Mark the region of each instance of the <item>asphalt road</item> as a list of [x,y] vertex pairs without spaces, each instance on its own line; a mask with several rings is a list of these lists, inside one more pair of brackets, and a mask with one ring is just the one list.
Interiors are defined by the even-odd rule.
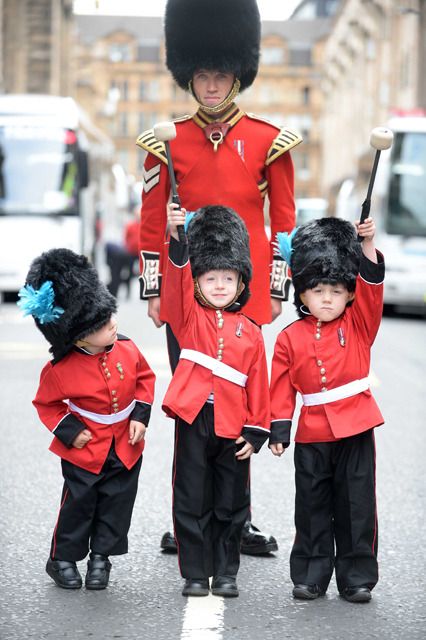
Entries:
[[[377,466],[380,579],[370,605],[352,605],[338,598],[334,579],[325,598],[306,603],[292,599],[288,559],[294,533],[293,522],[294,497],[292,447],[278,460],[265,448],[252,463],[253,522],[274,534],[279,542],[279,553],[267,558],[242,557],[239,579],[240,598],[227,601],[211,596],[189,602],[180,595],[182,583],[175,556],[164,556],[159,549],[160,534],[170,526],[173,423],[162,415],[160,405],[169,377],[163,330],[156,330],[146,316],[146,309],[133,292],[131,301],[121,300],[119,316],[120,330],[135,339],[157,374],[156,397],[130,535],[130,554],[113,559],[110,587],[104,592],[66,591],[57,588],[44,571],[58,508],[62,483],[59,460],[47,450],[51,436],[39,422],[32,403],[42,365],[48,359],[47,344],[30,319],[23,319],[15,305],[5,304],[0,307],[1,422],[0,495],[1,523],[0,636],[3,640],[46,639],[123,639],[270,640],[290,638],[306,640],[357,639],[415,640],[426,637],[425,576],[425,474],[426,444],[424,411],[426,322],[412,318],[385,318],[373,352],[374,393],[387,422],[377,432]],[[284,317],[264,331],[269,357],[278,330],[294,318],[289,306]],[[79,567],[84,575],[84,561]]]

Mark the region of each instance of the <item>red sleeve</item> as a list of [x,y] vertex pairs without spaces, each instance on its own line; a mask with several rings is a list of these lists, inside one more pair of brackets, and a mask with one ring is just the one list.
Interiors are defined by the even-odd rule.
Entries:
[[288,444],[290,440],[290,432],[296,401],[296,389],[293,387],[290,376],[291,359],[290,352],[290,347],[287,334],[283,331],[279,335],[275,345],[274,353],[272,363],[270,396],[271,394],[271,435],[270,442]]
[[365,337],[367,344],[372,345],[376,336],[381,322],[383,310],[384,270],[384,262],[383,255],[377,251],[378,264],[374,263],[369,260],[363,255],[361,259],[360,268],[360,272],[357,278],[356,287],[355,298],[351,308],[351,312],[360,334]]
[[270,433],[270,410],[269,393],[268,374],[263,336],[259,335],[256,348],[248,374],[246,387],[248,410],[247,422],[244,426],[242,432],[243,437],[254,445],[257,452]]
[[150,253],[161,252],[164,242],[166,232],[167,220],[167,205],[170,189],[167,166],[160,159],[149,153],[148,153],[144,164],[143,175],[143,186],[139,241],[139,250]]
[[38,413],[40,419],[47,428],[66,445],[70,446],[75,437],[83,430],[85,429],[85,425],[74,415],[69,412],[68,404],[63,400],[65,399],[55,372],[53,365],[49,362],[43,369],[41,374],[39,387],[33,403]]
[[181,336],[185,334],[186,327],[191,319],[196,303],[194,296],[194,286],[188,254],[188,248],[187,244],[180,243],[171,237],[169,247],[169,255],[163,283],[161,302],[161,319],[169,324],[178,341]]
[[294,187],[294,170],[290,152],[286,152],[281,155],[266,168],[266,177],[268,181],[268,193],[270,204],[271,242],[275,241],[277,232],[291,232],[295,226],[296,221],[295,214]]
[[142,422],[147,426],[148,425],[151,413],[151,409],[154,397],[155,375],[149,366],[147,362],[138,349],[138,358],[135,395],[136,405],[132,412],[130,418]]

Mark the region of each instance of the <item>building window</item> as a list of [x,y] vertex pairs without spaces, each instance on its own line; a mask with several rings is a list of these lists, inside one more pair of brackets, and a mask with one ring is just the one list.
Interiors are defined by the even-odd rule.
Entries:
[[139,42],[137,52],[137,58],[139,62],[160,62],[160,46],[158,41],[154,39],[144,39]]
[[128,80],[119,81],[121,80],[111,80],[110,86],[109,95],[113,96],[116,101],[120,100],[124,101],[128,101]]
[[123,112],[118,114],[117,121],[117,134],[124,137],[128,135],[128,114],[125,112]]
[[139,100],[149,102],[155,102],[159,100],[159,83],[157,80],[147,81],[142,80],[139,84]]
[[264,65],[282,65],[284,62],[284,53],[282,48],[278,47],[265,47],[261,53],[261,60]]
[[109,48],[109,53],[108,51],[110,61],[115,62],[128,62],[132,59],[130,46],[126,43],[112,43]]
[[312,64],[312,60],[311,49],[309,45],[292,45],[289,54],[289,64],[293,66],[309,66]]
[[304,87],[302,90],[302,104],[305,105],[309,105],[310,103],[310,87]]

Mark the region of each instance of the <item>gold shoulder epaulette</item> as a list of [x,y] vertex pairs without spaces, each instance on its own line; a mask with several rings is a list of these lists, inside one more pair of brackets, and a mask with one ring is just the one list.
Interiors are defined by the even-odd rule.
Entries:
[[140,134],[136,141],[136,145],[140,147],[158,158],[167,165],[168,164],[164,142],[157,140],[154,135],[153,129],[149,129]]
[[190,120],[194,117],[191,115],[184,115],[173,119],[173,122],[177,123],[182,122],[189,120]]
[[280,156],[302,142],[303,138],[296,132],[285,128],[282,128],[269,149],[267,154],[266,163],[264,163],[268,166]]
[[251,119],[253,119],[267,124],[273,127],[277,130],[279,131],[280,127],[276,125],[266,118],[260,116],[256,114],[250,112],[246,112],[246,115]]

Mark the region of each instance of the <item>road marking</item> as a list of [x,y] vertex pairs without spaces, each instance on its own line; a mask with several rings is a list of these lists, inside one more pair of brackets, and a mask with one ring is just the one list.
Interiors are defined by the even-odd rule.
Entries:
[[210,593],[207,597],[189,597],[185,606],[183,622],[182,627],[181,640],[222,640],[224,626],[223,619],[225,606],[223,597],[214,596]]

